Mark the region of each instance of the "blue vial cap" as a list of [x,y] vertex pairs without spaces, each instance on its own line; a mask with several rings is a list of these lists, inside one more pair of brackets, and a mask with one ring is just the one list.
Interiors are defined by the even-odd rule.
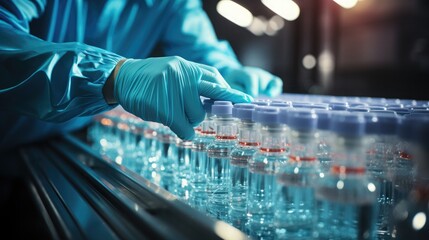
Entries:
[[317,115],[318,119],[317,128],[321,130],[329,130],[330,128],[330,124],[332,112],[328,110],[316,109],[314,110]]
[[203,101],[203,108],[205,111],[205,112],[210,114],[212,110],[212,106],[214,102],[214,100],[207,98],[206,97]]
[[256,110],[255,108],[254,114],[256,114],[256,119],[253,120],[255,121],[262,124],[278,124],[279,122],[279,109],[275,107],[261,107]]
[[330,129],[335,133],[342,136],[349,137],[360,137],[364,135],[365,133],[365,119],[362,113],[339,112],[332,115],[332,120],[330,125]]
[[289,114],[293,111],[298,109],[295,108],[279,108],[279,123],[285,124],[289,124]]
[[416,114],[410,114],[403,116],[398,126],[397,133],[398,137],[402,139],[407,141],[411,141],[412,140],[415,133],[414,129],[419,120],[419,119],[424,118],[424,115]]
[[370,110],[369,108],[363,107],[351,107],[347,109],[347,111],[352,112],[369,112]]
[[302,108],[307,107],[312,104],[308,102],[292,102],[292,106],[295,108]]
[[396,134],[399,123],[399,119],[400,118],[395,115],[382,113],[370,113],[365,115],[366,123],[366,133],[371,134],[392,135]]
[[367,107],[368,105],[367,103],[361,102],[349,102],[348,105],[349,103],[349,107]]
[[386,108],[383,104],[383,106],[379,105],[370,105],[369,107],[370,111],[379,110],[386,110]]
[[258,119],[258,113],[261,111],[272,111],[274,112],[278,110],[279,109],[275,107],[263,106],[259,106],[257,104],[253,112],[252,113],[252,121],[254,122],[258,122],[257,117]]
[[271,102],[269,106],[276,107],[290,107],[292,106],[291,102],[276,102],[278,101],[274,102],[275,101]]
[[267,106],[269,105],[271,101],[270,99],[260,98],[258,99],[256,99],[251,103],[259,106]]
[[255,104],[245,103],[238,103],[234,105],[233,110],[233,117],[235,117],[244,120],[252,120],[252,114],[255,109],[256,105]]
[[349,106],[348,103],[344,102],[333,102],[329,103],[329,105],[330,109],[335,110],[347,110]]
[[404,108],[404,105],[399,103],[394,103],[396,104],[389,104],[388,103],[387,108]]
[[329,110],[329,104],[321,103],[313,103],[308,106],[304,108],[315,109],[322,109]]
[[410,110],[406,109],[408,108],[392,107],[388,107],[387,110],[390,111],[394,111],[396,114],[401,115],[405,115],[410,113]]
[[237,103],[233,105],[232,114],[233,117],[236,117],[236,112],[238,108],[247,108],[248,105],[251,108],[255,108],[253,107],[257,105],[255,105],[250,103]]
[[232,115],[232,109],[233,107],[232,102],[228,101],[215,101],[212,106],[212,114],[221,116],[228,115]]
[[300,131],[313,131],[317,129],[317,116],[314,111],[315,110],[307,109],[294,109],[289,112],[288,117],[288,124],[291,129],[294,129]]
[[270,105],[274,103],[286,103],[286,104],[290,105],[293,103],[290,101],[279,99],[273,99],[270,103]]

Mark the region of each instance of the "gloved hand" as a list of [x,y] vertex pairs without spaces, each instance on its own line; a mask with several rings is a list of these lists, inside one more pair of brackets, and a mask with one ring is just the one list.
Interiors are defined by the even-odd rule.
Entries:
[[262,69],[254,67],[242,67],[240,68],[231,68],[223,70],[223,76],[232,88],[242,91],[254,97],[261,95],[265,95],[270,97],[274,97],[280,94],[282,90],[283,83],[281,79]]
[[179,57],[163,57],[159,58],[137,59],[129,59],[124,62],[118,72],[114,81],[114,97],[124,109],[145,120],[150,121],[159,122],[167,126],[182,139],[191,139],[194,135],[194,126],[196,126],[204,119],[205,115],[200,99],[200,94],[206,97],[214,99],[220,99],[235,102],[248,102],[253,101],[251,97],[241,92],[231,89],[216,69],[208,66],[188,61]]

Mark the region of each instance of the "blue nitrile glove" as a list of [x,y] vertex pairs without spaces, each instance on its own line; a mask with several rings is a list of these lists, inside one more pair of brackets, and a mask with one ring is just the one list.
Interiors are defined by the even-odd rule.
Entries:
[[282,93],[283,82],[279,77],[275,76],[268,72],[262,69],[255,67],[240,67],[238,68],[229,68],[222,71],[224,79],[229,83],[232,88],[242,91],[255,97],[261,95],[265,95],[270,97],[274,97]]
[[182,139],[191,139],[194,135],[194,126],[197,126],[204,119],[205,115],[200,99],[200,95],[214,99],[221,99],[234,102],[248,102],[253,101],[251,97],[241,92],[231,89],[216,69],[208,66],[188,61],[179,57],[160,57],[162,58],[133,59],[126,60],[120,68],[114,83],[114,97],[124,109],[145,120],[150,121],[159,122],[167,126]]

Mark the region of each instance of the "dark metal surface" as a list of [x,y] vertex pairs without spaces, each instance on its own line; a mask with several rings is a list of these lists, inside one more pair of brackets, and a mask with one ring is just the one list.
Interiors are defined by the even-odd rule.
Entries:
[[175,196],[131,171],[107,159],[103,159],[79,139],[71,135],[67,135],[62,138],[57,138],[47,142],[21,149],[21,153],[30,178],[30,188],[39,209],[44,222],[50,234],[53,239],[220,239],[246,239],[245,234],[223,222],[213,220],[183,203]]

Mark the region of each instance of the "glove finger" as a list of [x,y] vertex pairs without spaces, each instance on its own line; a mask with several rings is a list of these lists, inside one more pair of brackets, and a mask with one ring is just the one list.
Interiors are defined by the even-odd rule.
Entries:
[[203,74],[201,79],[204,80],[214,83],[216,83],[225,87],[229,88],[230,86],[216,68],[202,64],[197,64],[198,68],[199,67]]
[[246,90],[243,85],[242,85],[235,83],[231,83],[230,85],[232,89],[234,89],[242,92],[246,92]]
[[[180,93],[172,91],[167,94],[174,97],[171,100],[168,105],[172,108],[160,108],[165,110],[169,109],[171,111],[166,111],[161,113],[161,117],[160,118],[162,123],[168,126],[179,138],[188,140],[193,138],[195,131],[193,127],[190,123],[188,119],[186,107],[187,99],[187,95],[182,92]],[[158,111],[160,110],[158,107]]]
[[194,137],[195,133],[195,131],[192,125],[183,118],[182,120],[178,119],[177,120],[173,122],[171,126],[169,126],[172,131],[181,139],[186,140],[190,140]]
[[205,112],[202,105],[198,91],[197,85],[196,87],[195,85],[195,89],[191,89],[189,93],[183,93],[187,95],[188,96],[184,96],[184,108],[186,116],[188,120],[191,125],[196,126],[204,120],[205,116]]
[[280,78],[276,77],[274,77],[269,83],[266,89],[266,93],[265,94],[271,97],[274,97],[282,93],[283,89],[283,82]]
[[255,97],[259,95],[260,84],[260,80],[258,75],[257,74],[253,74],[249,72],[245,74],[248,75],[248,78],[243,81],[244,86],[246,90],[245,92],[250,94]]
[[200,94],[201,95],[210,98],[214,100],[221,100],[230,101],[234,103],[250,102],[254,100],[253,99],[252,97],[242,92],[229,88],[223,87],[223,86],[205,81],[201,80],[198,86],[198,90]]
[[271,97],[280,94],[282,91],[282,87],[283,83],[281,79],[274,75],[264,70],[260,69],[255,69],[257,75],[259,79],[259,91],[260,93]]

